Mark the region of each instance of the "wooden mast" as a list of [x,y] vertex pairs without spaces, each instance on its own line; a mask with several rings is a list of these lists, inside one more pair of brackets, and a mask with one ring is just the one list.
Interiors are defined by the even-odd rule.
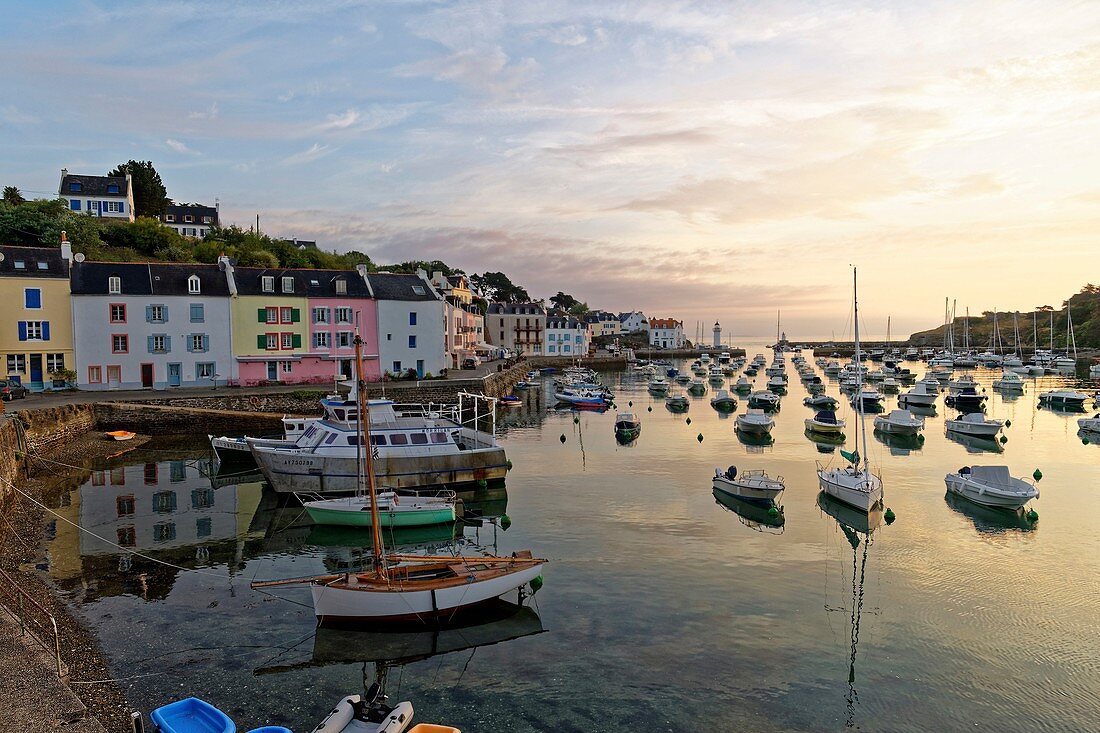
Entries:
[[365,374],[362,350],[362,340],[357,327],[354,340],[357,377],[356,383],[358,408],[357,412],[359,431],[358,437],[365,458],[369,496],[371,504],[371,516],[374,569],[379,578],[386,578],[386,570],[384,560],[384,549],[381,538],[380,525],[373,461],[373,446],[370,440],[370,414],[366,391]]

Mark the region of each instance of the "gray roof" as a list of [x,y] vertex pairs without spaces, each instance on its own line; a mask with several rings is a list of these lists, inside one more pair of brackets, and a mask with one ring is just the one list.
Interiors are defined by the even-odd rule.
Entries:
[[148,264],[139,263],[84,262],[73,264],[71,275],[71,292],[75,295],[108,295],[108,282],[110,277],[117,276],[121,279],[121,295],[149,295],[153,293]]
[[215,207],[198,204],[170,204],[166,209],[165,214],[158,217],[161,221],[167,221],[166,215],[174,215],[176,220],[172,223],[184,223],[184,215],[192,215],[195,219],[194,223],[201,223],[204,216],[213,218],[213,224],[219,224],[218,211]]
[[[83,195],[100,196],[126,198],[128,194],[127,182],[125,177],[114,177],[87,175],[67,174],[62,177],[59,194],[63,196],[72,193]],[[108,187],[113,184],[118,186],[118,193],[108,193]],[[71,191],[71,183],[80,183],[80,191]]]
[[178,263],[158,264],[150,263],[148,266],[153,294],[159,295],[189,295],[188,281],[192,275],[199,277],[200,285],[200,295],[207,296],[229,297],[227,278],[219,266],[210,264],[190,264]]
[[404,300],[408,301],[427,300],[438,300],[439,298],[424,280],[415,274],[391,273],[370,273],[368,277],[375,297],[380,300]]
[[580,329],[584,328],[584,324],[574,317],[562,318],[564,317],[550,317],[547,321],[547,329]]
[[[36,277],[51,278],[67,278],[69,273],[67,263],[62,259],[60,248],[41,247],[0,246],[0,254],[4,257],[0,262],[0,276]],[[17,265],[22,262],[22,266]]]
[[526,315],[545,316],[545,310],[542,306],[532,303],[511,303],[493,302],[488,305],[487,313],[493,315]]
[[[285,296],[290,297],[370,297],[370,292],[357,270],[329,270],[294,268],[270,268],[234,267],[234,276],[239,295]],[[262,281],[263,276],[275,277],[275,292],[263,292]],[[294,281],[293,293],[284,293],[282,287],[282,277],[291,277]],[[335,282],[339,279],[346,280],[346,294],[337,294]]]

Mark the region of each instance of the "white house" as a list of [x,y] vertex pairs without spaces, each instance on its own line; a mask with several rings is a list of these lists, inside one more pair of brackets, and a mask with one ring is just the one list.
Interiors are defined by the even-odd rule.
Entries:
[[166,212],[157,218],[183,236],[204,238],[211,228],[220,225],[218,208],[200,204],[186,203],[184,204],[172,204],[167,207]]
[[124,177],[115,177],[69,174],[67,169],[62,169],[58,195],[73,212],[87,213],[93,216],[131,221],[135,221],[133,192],[131,177],[129,173]]
[[649,341],[650,345],[660,348],[678,349],[683,347],[685,342],[682,322],[672,319],[662,319],[650,318],[649,323]]
[[379,352],[379,360],[383,371],[393,374],[403,374],[412,368],[420,378],[428,374],[437,375],[448,366],[445,345],[444,299],[431,284],[425,272],[419,270],[417,274],[404,274],[380,272],[367,274],[369,287],[377,303]]
[[550,356],[575,357],[586,356],[588,352],[590,343],[590,333],[586,324],[573,317],[552,315],[547,317],[546,326],[546,342],[545,355]]
[[639,311],[633,311],[618,314],[621,326],[621,332],[625,333],[629,333],[649,330],[649,322],[645,315]]

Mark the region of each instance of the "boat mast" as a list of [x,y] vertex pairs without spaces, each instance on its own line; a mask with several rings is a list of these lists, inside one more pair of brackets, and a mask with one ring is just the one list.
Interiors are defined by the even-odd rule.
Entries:
[[863,423],[864,418],[863,397],[863,373],[860,359],[861,355],[860,348],[857,287],[857,268],[853,266],[853,299],[854,321],[854,339],[857,380],[857,410],[859,418],[857,428],[862,438],[863,456],[863,472],[868,472],[868,457],[866,433]]
[[1074,361],[1076,362],[1077,358],[1077,352],[1074,333],[1073,335],[1072,317],[1071,306],[1072,295],[1067,301],[1067,353],[1070,349],[1071,341]]
[[358,406],[357,415],[357,435],[361,452],[365,457],[368,488],[371,505],[372,537],[374,566],[376,574],[384,579],[386,575],[380,525],[373,459],[373,447],[370,440],[370,416],[366,390],[365,373],[362,350],[362,339],[356,326],[354,339],[357,379],[356,385]]

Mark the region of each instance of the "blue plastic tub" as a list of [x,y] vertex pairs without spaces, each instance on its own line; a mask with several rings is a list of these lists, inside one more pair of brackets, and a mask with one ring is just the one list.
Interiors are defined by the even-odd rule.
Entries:
[[264,726],[264,727],[252,729],[247,733],[293,733],[293,731],[281,726]]
[[158,708],[152,712],[151,719],[161,733],[236,733],[236,725],[228,716],[207,702],[191,697]]

